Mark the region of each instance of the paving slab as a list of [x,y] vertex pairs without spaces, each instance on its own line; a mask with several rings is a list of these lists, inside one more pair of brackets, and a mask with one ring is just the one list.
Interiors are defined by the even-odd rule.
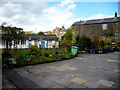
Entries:
[[[67,88],[63,86],[58,84],[54,84],[54,85],[47,87],[50,88],[58,88],[56,89],[61,88],[63,89],[64,88]],[[64,89],[67,90],[69,89]]]
[[99,88],[100,85],[96,83],[98,82],[89,81],[86,82],[81,85],[87,86],[89,88]]
[[109,81],[105,80],[100,80],[96,83],[109,87],[112,87],[114,83],[114,82]]
[[[108,88],[106,87],[112,88],[117,87],[118,82],[118,64],[116,60],[117,60],[118,56],[116,52],[112,52],[114,53],[102,54],[82,54],[78,57],[69,60],[61,61],[57,62],[40,64],[36,65],[32,65],[18,68],[16,68],[12,70],[6,71],[7,77],[11,78],[11,80],[13,80],[16,85],[20,84],[19,87],[37,87],[44,88],[48,87],[53,88],[88,88],[86,87],[91,88]],[[14,74],[12,73],[14,70]]]
[[81,85],[76,83],[72,83],[68,85],[65,87],[72,88],[87,88],[87,86]]
[[70,81],[76,83],[81,84],[86,82],[88,80],[86,80],[82,78],[75,77],[71,79],[70,80]]
[[43,80],[38,81],[40,82],[35,83],[42,88],[47,88],[56,84],[55,82],[49,80],[43,79]]
[[63,79],[56,80],[55,82],[63,86],[65,86],[72,83],[70,80],[62,78]]
[[7,77],[3,74],[2,77],[2,89],[7,88],[18,88],[10,81],[9,81]]
[[63,78],[55,75],[46,77],[45,78],[52,81],[56,81],[61,79]]
[[11,80],[14,84],[15,85],[19,88],[38,88],[36,87],[41,88],[36,85],[38,84],[36,84],[30,80],[25,78],[26,77],[24,77],[17,73],[12,70],[9,70],[7,69],[2,72],[7,76],[7,79],[8,77],[10,81]]

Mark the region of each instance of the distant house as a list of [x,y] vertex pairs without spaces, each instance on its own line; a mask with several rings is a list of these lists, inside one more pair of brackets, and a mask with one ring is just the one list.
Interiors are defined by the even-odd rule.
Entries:
[[85,35],[89,37],[91,37],[95,32],[99,32],[103,35],[102,36],[106,37],[110,37],[115,38],[119,40],[120,40],[120,17],[117,17],[117,13],[115,13],[115,17],[111,18],[96,19],[83,21],[79,21],[74,23],[73,22],[72,29],[76,30],[76,36],[80,36]]
[[61,37],[66,33],[67,29],[63,28],[65,27],[63,25],[62,28],[57,27],[53,30],[53,34],[57,36],[59,39],[59,41],[61,41]]
[[44,32],[45,35],[53,35],[53,32],[49,31]]
[[[32,45],[37,45],[38,47],[45,48],[59,48],[59,43],[58,38],[54,35],[36,35],[26,34],[28,35],[24,35],[26,36],[24,40],[16,40],[16,44],[18,45],[14,46],[14,41],[8,43],[12,43],[11,49],[12,48],[18,47],[16,48],[20,49],[28,48]],[[3,48],[1,49],[6,48],[6,46],[5,41],[1,40],[0,41],[0,48]]]

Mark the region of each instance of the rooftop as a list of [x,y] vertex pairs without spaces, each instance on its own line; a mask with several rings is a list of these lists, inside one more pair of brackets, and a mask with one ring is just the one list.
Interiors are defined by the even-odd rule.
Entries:
[[110,18],[96,19],[91,20],[81,21],[73,23],[73,26],[79,25],[83,25],[94,24],[98,24],[109,23],[120,22],[120,17],[112,17],[114,18]]

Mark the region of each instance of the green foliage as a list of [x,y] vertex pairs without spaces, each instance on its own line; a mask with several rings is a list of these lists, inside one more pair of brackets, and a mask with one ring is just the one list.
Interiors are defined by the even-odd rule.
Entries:
[[76,43],[75,42],[76,32],[75,30],[72,30],[72,44]]
[[7,42],[6,43],[7,50],[9,45],[11,48],[12,43],[10,43],[8,42],[14,41],[14,47],[15,45],[15,40],[19,40],[22,39],[20,40],[24,39],[25,35],[24,37],[24,32],[22,28],[12,27],[8,26],[6,27],[2,25],[2,26],[0,26],[1,27],[2,27],[2,31],[4,34],[2,36],[2,40]]
[[71,58],[72,54],[71,56],[71,53],[64,53],[62,56],[63,59],[67,59]]
[[79,35],[76,39],[76,43],[80,48],[80,46],[84,46],[86,48],[90,48],[91,44],[91,39],[85,36],[81,36],[80,38]]
[[48,51],[47,51],[43,54],[47,57],[49,56],[49,55]]
[[40,50],[37,45],[31,45],[33,46],[29,47],[29,54],[31,55],[35,55],[39,54],[40,56]]
[[[6,65],[11,67],[12,66],[21,66],[35,64],[48,62],[52,62],[58,60],[67,59],[72,57],[70,52],[67,51],[67,48],[56,49],[55,51],[55,49],[49,50],[42,50],[40,53],[39,50],[40,50],[37,46],[33,46],[28,49],[24,50],[17,50],[19,49],[11,50],[5,50],[7,51],[3,50],[4,55],[5,54],[8,53],[7,56],[8,57],[3,57],[3,66],[5,63],[5,67]],[[58,52],[58,54],[53,54],[56,52]]]
[[38,31],[38,35],[44,35],[44,33],[40,31],[39,33]]
[[65,32],[67,33],[63,36],[62,37],[62,41],[63,39],[62,44],[64,47],[69,46],[73,44],[74,44],[75,40],[76,33],[75,30],[69,29]]
[[34,34],[36,33],[32,33],[31,31],[26,31],[25,34]]

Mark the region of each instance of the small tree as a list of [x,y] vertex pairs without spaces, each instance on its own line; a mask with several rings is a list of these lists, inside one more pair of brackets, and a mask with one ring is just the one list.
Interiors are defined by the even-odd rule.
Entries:
[[5,41],[7,50],[9,45],[10,47],[11,49],[12,41],[14,41],[14,47],[16,45],[16,41],[18,41],[24,39],[24,32],[22,28],[12,27],[8,26],[6,27],[4,25],[0,26],[1,28],[2,26],[2,32],[3,32],[2,36],[2,40]]
[[101,37],[102,37],[102,34],[99,32],[93,32],[91,36],[92,40],[92,44],[93,48],[97,48],[99,46]]
[[83,36],[79,37],[79,35],[76,39],[76,43],[79,47],[80,49],[82,47],[90,49],[91,45],[91,39],[89,37]]
[[65,32],[67,33],[63,36],[62,37],[62,45],[63,47],[67,47],[67,50],[70,51],[71,49],[71,44],[72,46],[75,42],[75,37],[76,33],[75,30],[69,29]]
[[40,31],[39,33],[38,31],[38,35],[44,35],[44,33]]

